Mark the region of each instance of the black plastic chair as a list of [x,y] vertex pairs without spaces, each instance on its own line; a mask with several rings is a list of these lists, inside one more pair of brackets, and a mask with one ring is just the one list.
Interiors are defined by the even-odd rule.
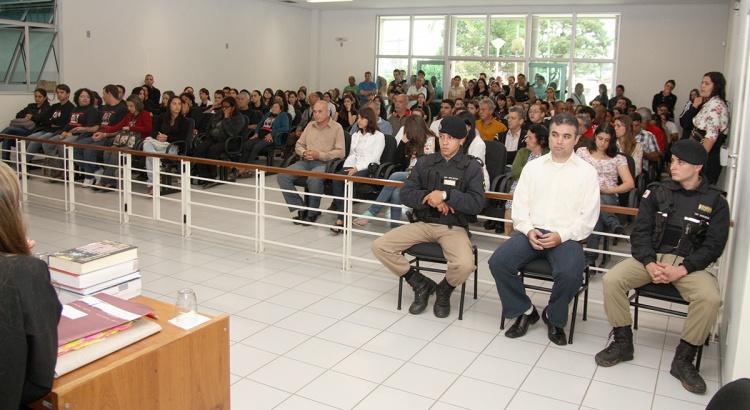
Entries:
[[[447,265],[447,261],[444,256],[442,248],[437,242],[426,242],[417,244],[404,251],[404,255],[408,255],[414,258],[411,262],[415,270],[420,271],[443,273],[447,270],[437,268],[420,266],[420,262],[427,262],[445,264]],[[475,266],[474,275],[474,299],[477,299],[478,275],[478,253],[476,245],[472,245]],[[458,319],[462,321],[465,296],[466,283],[464,282],[461,287],[459,311]],[[400,276],[399,280],[398,301],[397,309],[401,310],[403,287],[404,278]]]
[[[390,135],[384,135],[385,141],[384,149],[381,155],[379,164],[370,164],[371,167],[376,166],[375,174],[370,176],[379,179],[388,179],[395,169],[393,161],[396,153],[397,145],[395,138]],[[357,198],[371,198],[376,197],[382,188],[382,185],[360,184],[358,189],[355,194]]]
[[[682,317],[687,317],[687,313],[641,302],[639,298],[643,297],[685,305],[690,303],[684,300],[675,286],[671,284],[660,284],[650,283],[634,289],[633,293],[630,297],[630,305],[634,307],[633,324],[633,329],[638,329],[638,314],[639,308],[646,309]],[[700,370],[700,364],[702,356],[703,346],[699,346],[696,362],[696,370]],[[708,337],[704,345],[708,346],[709,341]]]
[[[533,261],[521,268],[519,274],[522,281],[526,278],[548,281],[554,281],[553,277],[552,268],[548,261],[542,258]],[[582,320],[587,321],[588,294],[590,275],[588,265],[583,270],[582,284],[575,296],[573,300],[573,312],[571,316],[570,330],[568,340],[568,344],[572,344],[574,333],[577,313],[578,301],[580,294],[584,292],[583,309],[583,315]],[[525,288],[540,291],[551,292],[551,288],[523,283]],[[504,329],[505,317],[502,315],[500,329]]]

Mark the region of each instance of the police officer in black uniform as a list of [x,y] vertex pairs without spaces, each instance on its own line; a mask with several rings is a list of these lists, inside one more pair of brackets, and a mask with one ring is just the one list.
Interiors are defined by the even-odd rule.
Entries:
[[671,374],[680,380],[684,388],[691,392],[701,394],[706,391],[706,384],[693,364],[699,346],[705,342],[716,319],[722,302],[717,279],[705,269],[722,255],[728,236],[730,217],[727,201],[720,190],[710,185],[702,171],[707,159],[706,149],[696,140],[682,140],[672,144],[671,181],[651,184],[643,195],[631,237],[633,257],[622,261],[604,275],[604,307],[613,330],[614,341],[595,356],[596,363],[607,368],[623,361],[632,360],[634,351],[629,305],[627,291],[651,283],[672,284],[689,304],[681,340],[671,365]]
[[[455,287],[465,282],[475,268],[472,247],[468,234],[469,220],[481,211],[485,202],[484,178],[480,161],[464,153],[463,146],[470,126],[457,116],[447,116],[441,122],[439,130],[440,153],[420,156],[400,192],[400,198],[403,204],[413,209],[415,222],[391,230],[372,243],[372,253],[396,276],[403,276],[415,292],[415,299],[408,312],[418,314],[425,310],[430,296],[437,292],[433,313],[440,318],[448,317],[450,310],[450,296]],[[440,244],[447,262],[446,276],[439,285],[413,268],[401,253],[417,243],[436,242]]]

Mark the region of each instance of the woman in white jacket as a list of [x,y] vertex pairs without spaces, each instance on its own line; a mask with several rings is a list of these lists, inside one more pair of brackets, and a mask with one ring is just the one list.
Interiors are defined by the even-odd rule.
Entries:
[[[369,164],[374,163],[379,164],[382,153],[385,147],[385,137],[383,133],[379,131],[377,124],[377,115],[371,108],[366,107],[358,111],[357,125],[359,129],[352,137],[350,152],[343,165],[343,169],[338,174],[353,176],[366,176],[368,172],[368,168]],[[332,187],[334,196],[341,198],[344,194],[344,180],[334,180]],[[341,226],[343,226],[343,215],[338,215],[335,226],[330,230],[337,234],[341,232]],[[337,211],[343,212],[343,199],[337,199],[334,201]],[[354,183],[354,191],[356,192],[359,184]]]

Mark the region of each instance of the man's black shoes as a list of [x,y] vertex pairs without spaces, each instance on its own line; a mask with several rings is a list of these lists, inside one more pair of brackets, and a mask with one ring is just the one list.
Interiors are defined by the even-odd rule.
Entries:
[[683,340],[681,340],[676,350],[675,356],[671,364],[670,374],[681,381],[684,388],[692,393],[703,394],[707,391],[705,382],[693,364],[698,350],[698,346],[694,346]]
[[595,360],[598,365],[605,367],[611,367],[623,361],[628,361],[633,360],[634,356],[633,334],[631,326],[614,327],[610,334],[614,340],[603,350],[596,354]]
[[415,315],[422,313],[428,305],[428,301],[430,296],[435,293],[438,286],[434,281],[415,270],[411,276],[407,279],[407,283],[411,286],[415,293],[414,300],[409,309],[409,313]]
[[511,338],[517,338],[525,335],[527,332],[529,326],[534,324],[538,321],[540,317],[535,307],[532,305],[532,311],[529,315],[523,314],[518,317],[513,325],[505,332],[505,336]]
[[444,278],[437,286],[436,295],[436,299],[433,310],[436,317],[440,318],[444,318],[450,316],[450,297],[455,287],[451,286]]
[[298,211],[298,216],[292,218],[295,225],[308,225],[315,222],[318,218],[319,214],[313,215],[309,215],[307,211]]
[[562,346],[567,344],[567,338],[564,329],[560,327],[557,327],[550,322],[547,316],[547,308],[545,308],[542,313],[542,319],[548,328],[548,336],[549,340],[558,345]]

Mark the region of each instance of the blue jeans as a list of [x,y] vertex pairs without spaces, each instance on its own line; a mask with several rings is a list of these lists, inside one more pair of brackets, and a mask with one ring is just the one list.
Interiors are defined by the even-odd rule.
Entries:
[[[100,165],[96,163],[98,154],[103,151],[101,151],[94,149],[76,147],[74,150],[74,159],[77,161],[82,161],[93,162],[91,163],[83,163],[79,162],[77,165],[82,168],[87,173],[92,174],[100,168]],[[98,141],[94,141],[92,136],[87,136],[84,138],[79,138],[76,142],[80,144],[86,144],[94,146],[103,146],[107,141],[106,137]],[[86,175],[86,178],[93,178],[93,175]]]
[[[333,195],[340,198],[344,196],[344,186],[346,181],[342,180],[332,180],[332,189]],[[334,199],[334,203],[336,206],[338,212],[343,212],[343,203],[344,203],[343,199]],[[368,169],[356,171],[353,176],[364,177],[368,175]],[[357,192],[358,188],[361,184],[359,183],[353,183],[353,190],[355,194]],[[347,175],[350,168],[345,168],[338,173],[343,175]],[[343,215],[337,215],[337,220],[343,221]]]
[[[579,242],[568,240],[551,249],[537,250],[532,248],[525,234],[516,234],[504,242],[493,254],[489,260],[489,268],[495,280],[497,289],[503,308],[503,316],[510,319],[515,318],[525,313],[532,305],[531,301],[518,274],[519,270],[533,260],[544,258],[548,260],[552,268],[554,280],[547,310],[548,319],[555,327],[565,327],[568,319],[568,305],[579,290],[583,279],[583,271],[585,266],[583,250]],[[539,229],[544,233],[550,232]]]
[[[10,149],[16,145],[16,139],[7,138],[3,139],[2,146],[2,160],[7,162],[10,161]],[[16,136],[28,136],[31,132],[25,128],[17,127],[13,127],[9,126],[2,130],[0,134],[4,134]]]
[[[42,147],[42,142],[37,142],[27,141],[26,144],[27,159],[27,163],[31,163],[32,160],[35,154],[41,151]],[[37,132],[28,136],[41,139],[49,139],[54,136],[54,132]]]
[[[324,173],[326,169],[326,163],[319,160],[301,160],[288,167],[288,169],[301,170]],[[302,176],[290,174],[278,174],[277,181],[280,188],[289,191],[296,191],[296,187],[293,182]],[[305,205],[303,199],[299,194],[292,192],[283,192],[284,199],[289,206],[290,213]],[[324,188],[324,179],[320,178],[308,177],[306,184],[309,192],[316,194],[323,194]],[[309,207],[317,209],[320,205],[321,197],[317,196],[309,196]],[[307,212],[309,216],[318,216],[320,212],[311,210]]]
[[[619,219],[614,213],[608,212],[601,212],[596,224],[594,230],[599,232],[603,232],[605,228],[610,232],[613,232],[617,227],[621,227]],[[619,197],[615,194],[600,194],[600,199],[601,205],[619,206]],[[599,249],[599,244],[601,239],[600,235],[591,234],[587,241],[587,248],[595,249]],[[587,263],[595,263],[598,258],[599,253],[587,252],[585,254]]]
[[[387,202],[396,205],[401,205],[400,196],[400,187],[392,186],[384,186],[376,199],[377,202]],[[388,179],[392,181],[404,181],[408,178],[409,172],[394,172]],[[401,206],[392,206],[390,216],[391,220],[400,220],[402,210]],[[373,216],[377,216],[385,205],[379,204],[372,204],[368,210]]]

